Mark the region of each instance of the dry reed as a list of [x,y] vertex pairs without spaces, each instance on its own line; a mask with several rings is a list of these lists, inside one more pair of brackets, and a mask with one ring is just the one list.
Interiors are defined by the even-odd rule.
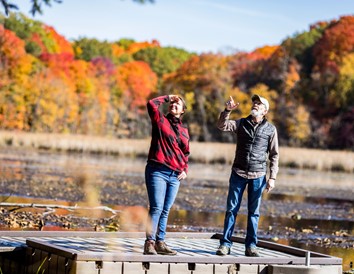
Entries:
[[[121,156],[138,157],[146,157],[148,152],[150,141],[149,139],[134,140],[122,139],[118,139],[111,137],[102,137],[81,135],[59,134],[31,133],[0,131],[0,147],[10,147],[25,148],[42,149],[67,152],[94,153],[101,154],[109,154]],[[280,149],[280,166],[309,169],[337,171],[354,172],[354,152],[348,151],[336,151],[313,149],[282,147]],[[191,142],[191,155],[190,160],[194,162],[209,163],[222,163],[231,164],[233,160],[235,151],[235,144],[223,143],[207,143]]]
[[138,140],[118,139],[111,137],[104,137],[80,135],[64,134],[31,133],[4,131],[0,131],[0,147],[8,146],[49,150],[68,152],[78,152],[87,153],[108,154],[130,156],[135,156],[146,155],[149,147],[149,142],[147,139],[143,140]]

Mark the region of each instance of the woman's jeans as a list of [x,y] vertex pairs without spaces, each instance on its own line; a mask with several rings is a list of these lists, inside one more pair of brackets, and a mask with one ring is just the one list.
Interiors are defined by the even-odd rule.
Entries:
[[147,240],[162,241],[165,239],[166,230],[169,211],[173,204],[179,188],[180,182],[177,178],[179,173],[161,164],[148,163],[145,170],[145,179],[148,195],[150,207],[149,210],[149,214],[151,225],[147,229],[146,236]]
[[261,197],[266,185],[266,176],[254,179],[247,179],[242,177],[238,175],[233,171],[230,177],[229,185],[229,189],[227,201],[227,205],[224,223],[224,228],[223,237],[220,241],[220,244],[230,247],[232,244],[231,237],[233,233],[237,215],[241,204],[243,194],[247,185],[248,197],[248,208],[247,231],[245,242],[245,247],[255,247],[257,243],[257,233],[259,217],[260,216],[259,212],[261,201]]

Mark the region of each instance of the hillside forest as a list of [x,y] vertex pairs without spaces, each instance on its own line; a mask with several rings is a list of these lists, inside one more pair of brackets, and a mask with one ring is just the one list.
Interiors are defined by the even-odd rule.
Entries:
[[203,53],[199,54],[175,47],[162,47],[158,41],[136,41],[129,39],[121,39],[117,41],[102,41],[92,38],[82,37],[69,41],[52,27],[18,13],[11,13],[7,16],[0,14],[0,130],[50,133],[65,133],[108,136],[119,138],[147,138],[150,134],[150,124],[146,109],[147,99],[164,94],[179,94],[185,98],[188,109],[183,119],[188,126],[192,141],[205,141],[232,142],[234,137],[216,130],[216,122],[226,99],[231,95],[241,106],[232,114],[234,118],[249,115],[252,93],[267,97],[271,105],[267,118],[277,126],[281,145],[286,146],[354,150],[354,16],[348,15],[329,22],[316,22],[306,31],[286,37],[279,45],[267,45],[250,52],[236,51],[232,53]]

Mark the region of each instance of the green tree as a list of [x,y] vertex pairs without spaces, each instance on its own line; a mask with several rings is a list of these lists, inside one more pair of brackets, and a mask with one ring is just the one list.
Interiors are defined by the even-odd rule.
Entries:
[[78,59],[81,59],[86,61],[90,61],[95,58],[100,57],[105,57],[111,59],[113,58],[112,47],[111,43],[104,41],[102,42],[96,39],[82,38],[79,39],[74,41],[73,45],[75,53],[75,57]]
[[311,27],[310,31],[302,32],[304,33],[297,34],[290,38],[288,38],[281,43],[282,47],[288,52],[290,56],[295,58],[298,62],[302,64],[302,72],[308,75],[311,71],[314,63],[314,59],[312,53],[313,47],[317,41],[321,38],[327,24],[318,24],[312,27]]
[[53,28],[46,25],[39,21],[33,20],[27,17],[21,13],[12,13],[7,18],[0,14],[0,20],[4,22],[4,27],[14,32],[20,39],[24,40],[26,52],[31,54],[37,57],[44,53],[63,53],[61,52],[74,53],[71,44],[62,36],[57,33]]
[[149,64],[151,68],[158,76],[160,79],[164,75],[175,71],[186,61],[190,58],[192,54],[182,49],[171,47],[163,47],[165,48],[157,47],[148,47],[150,48],[145,48],[133,54],[133,59],[144,61]]
[[131,44],[135,43],[136,41],[132,39],[123,38],[119,40],[115,43],[120,46],[125,50],[127,50]]

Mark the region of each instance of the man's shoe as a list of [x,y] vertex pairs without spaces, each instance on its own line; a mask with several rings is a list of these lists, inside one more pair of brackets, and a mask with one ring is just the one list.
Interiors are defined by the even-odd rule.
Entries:
[[229,255],[230,253],[230,248],[225,245],[220,245],[216,252],[216,255],[225,256],[225,255]]
[[260,257],[260,255],[255,247],[247,247],[245,251],[245,255],[249,257]]
[[177,253],[178,252],[168,247],[164,241],[156,241],[155,247],[157,254],[164,255],[176,255]]
[[151,240],[147,240],[146,242],[145,240],[144,249],[144,253],[142,254],[147,255],[157,255],[157,253],[155,249],[155,241]]

